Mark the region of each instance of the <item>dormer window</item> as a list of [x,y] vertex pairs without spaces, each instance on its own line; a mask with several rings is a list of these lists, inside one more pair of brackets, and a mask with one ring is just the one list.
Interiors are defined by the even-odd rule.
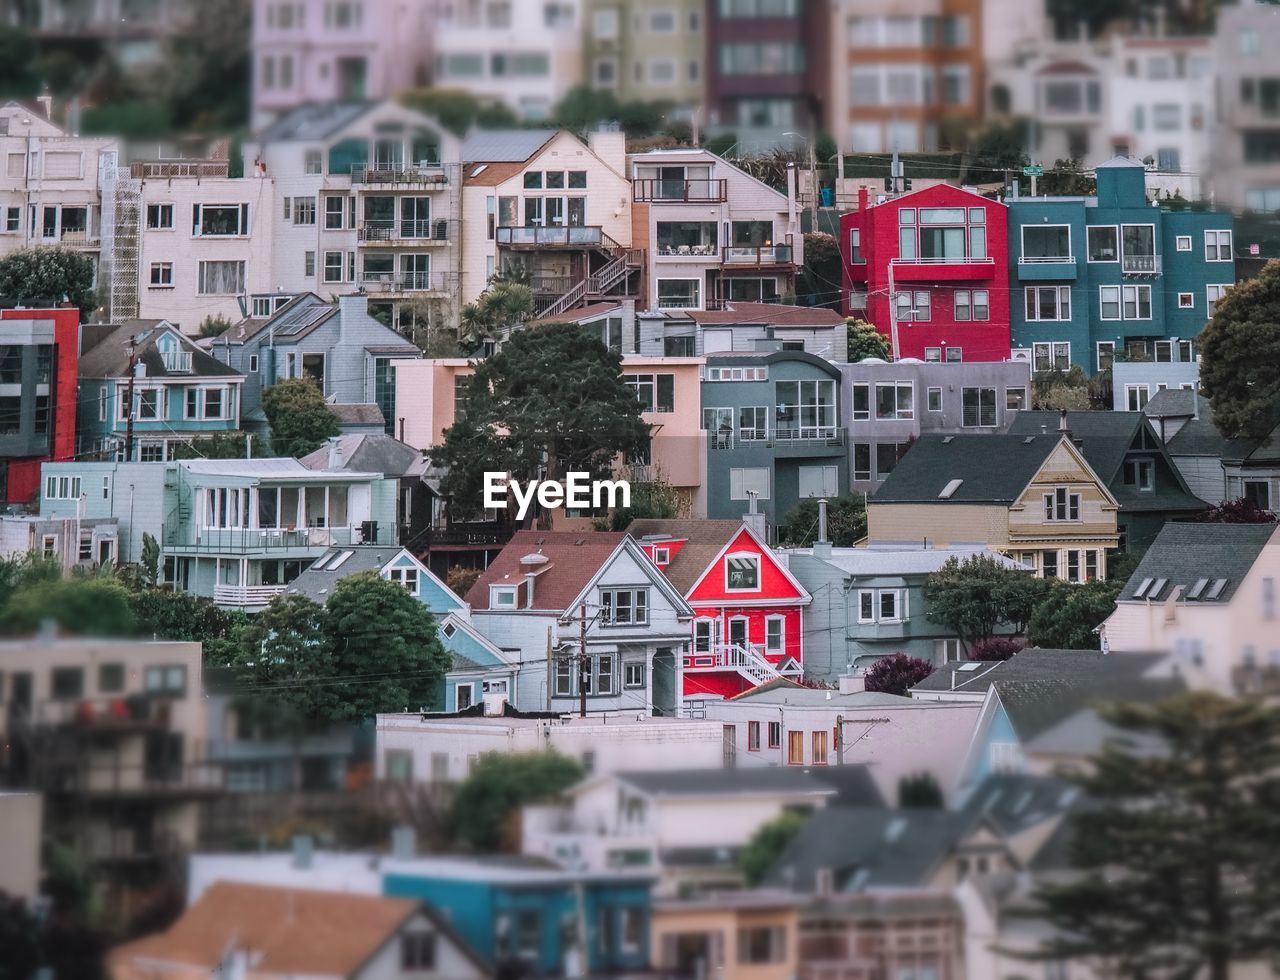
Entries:
[[654,560],[655,564],[661,567],[670,563],[670,548],[654,548]]
[[512,609],[516,608],[517,592],[517,586],[499,586],[495,585],[490,587],[490,604],[493,609]]
[[760,587],[760,556],[756,554],[734,554],[727,557],[725,566],[726,572],[726,590],[731,592],[750,591],[758,591]]

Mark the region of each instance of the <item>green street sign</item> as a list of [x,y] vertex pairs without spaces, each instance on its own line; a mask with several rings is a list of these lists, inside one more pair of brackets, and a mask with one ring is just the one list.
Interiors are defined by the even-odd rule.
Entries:
[[1025,166],[1022,171],[1024,176],[1034,176],[1036,177],[1043,176],[1044,170],[1043,166],[1039,165]]

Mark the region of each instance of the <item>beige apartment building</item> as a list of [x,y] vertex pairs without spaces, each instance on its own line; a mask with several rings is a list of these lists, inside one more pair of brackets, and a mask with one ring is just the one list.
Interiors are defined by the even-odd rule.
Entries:
[[1280,42],[1280,20],[1273,5],[1253,0],[1242,0],[1238,4],[1222,6],[1218,13],[1215,47],[1217,98],[1217,120],[1213,128],[1211,184],[1217,204],[1270,212],[1280,209],[1280,72],[1275,55]]
[[584,0],[583,35],[583,58],[589,84],[595,89],[613,92],[620,102],[640,101],[673,103],[677,114],[690,117],[702,107],[704,92],[705,29],[706,0],[665,0],[659,4],[634,0]]

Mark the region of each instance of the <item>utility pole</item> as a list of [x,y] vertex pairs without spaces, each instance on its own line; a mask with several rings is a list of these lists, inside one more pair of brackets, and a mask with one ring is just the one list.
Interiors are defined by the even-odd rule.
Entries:
[[810,216],[811,224],[810,231],[815,233],[819,231],[818,224],[818,211],[819,179],[816,167],[816,162],[815,134],[814,127],[811,126],[809,139],[807,140],[808,148],[808,157],[810,176]]
[[579,638],[580,642],[579,663],[579,701],[580,717],[585,719],[587,712],[587,686],[589,675],[590,660],[587,654],[586,633],[587,629],[586,606],[584,601],[580,606]]
[[127,416],[126,429],[125,462],[131,462],[133,453],[134,429],[134,401],[135,377],[137,358],[137,345],[136,334],[128,340],[129,353],[128,366],[128,375],[126,389]]

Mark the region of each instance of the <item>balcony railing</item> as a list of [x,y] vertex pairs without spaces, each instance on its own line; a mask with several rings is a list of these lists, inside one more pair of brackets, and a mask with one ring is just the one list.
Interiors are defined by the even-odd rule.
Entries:
[[174,159],[137,160],[130,163],[130,176],[134,179],[196,178],[227,178],[229,171],[229,160]]
[[633,201],[644,203],[721,203],[727,200],[727,179],[710,179],[674,180],[642,178],[633,181]]
[[435,165],[410,166],[390,164],[375,164],[371,166],[353,166],[351,170],[351,181],[353,185],[400,185],[444,187],[448,185],[448,175],[443,166]]
[[267,606],[273,599],[285,591],[286,585],[215,585],[213,600],[216,605],[243,609]]
[[803,426],[799,427],[784,427],[776,429],[770,434],[759,430],[742,430],[736,431],[722,430],[708,432],[708,441],[711,448],[721,450],[760,448],[838,448],[845,444],[845,428],[834,426]]
[[358,227],[358,240],[368,242],[410,241],[429,243],[441,243],[449,241],[451,237],[450,221],[446,220],[401,220],[390,219],[365,221]]
[[663,244],[659,241],[657,251],[658,257],[688,257],[695,258],[708,257],[714,259],[720,255],[720,249],[715,243],[696,245],[679,245]]
[[194,541],[175,541],[169,546],[179,552],[242,554],[264,551],[321,549],[356,544],[390,544],[394,533],[394,527],[369,521],[367,525],[294,528],[196,528]]
[[366,272],[361,279],[361,284],[368,293],[394,294],[448,291],[457,276],[452,273],[438,272],[386,273]]
[[599,247],[606,243],[602,226],[503,226],[496,229],[497,244],[512,247],[534,247],[543,246],[566,247]]
[[166,373],[187,374],[192,372],[192,353],[188,351],[170,351],[162,353],[162,362]]
[[916,266],[984,265],[994,265],[994,259],[990,257],[932,256],[928,257],[896,257],[891,260],[891,264],[895,265]]
[[168,727],[171,715],[169,698],[152,698],[142,691],[113,697],[85,698],[61,700],[45,700],[36,705],[35,724],[39,727],[70,727],[96,735],[114,732],[121,733]]
[[1024,255],[1019,257],[1018,261],[1020,265],[1070,264],[1074,264],[1076,260],[1073,256],[1068,255],[1058,256],[1028,256]]
[[791,264],[795,258],[792,244],[775,244],[756,246],[725,246],[722,250],[722,263],[728,265],[764,266],[769,265]]
[[59,238],[60,243],[69,246],[82,246],[96,244],[100,241],[99,235],[84,229],[62,229]]
[[1122,274],[1142,274],[1159,275],[1162,270],[1161,255],[1126,255],[1122,256]]

